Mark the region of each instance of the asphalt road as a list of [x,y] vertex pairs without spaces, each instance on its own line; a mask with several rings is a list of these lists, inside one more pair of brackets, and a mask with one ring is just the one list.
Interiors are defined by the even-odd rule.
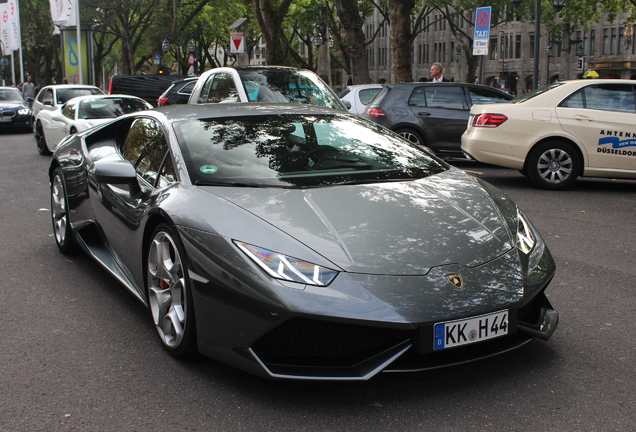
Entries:
[[636,181],[580,180],[570,192],[549,192],[536,190],[516,171],[467,163],[457,164],[501,188],[516,201],[542,233],[557,261],[558,271],[547,293],[560,313],[561,322],[550,342],[535,341],[516,351],[476,363],[416,374],[384,374],[364,383],[273,382],[254,377],[208,359],[186,362],[173,360],[161,347],[146,309],[100,267],[82,254],[69,258],[57,253],[49,217],[48,158],[38,155],[32,135],[0,131],[0,431],[534,431],[629,431],[636,425],[636,291]]

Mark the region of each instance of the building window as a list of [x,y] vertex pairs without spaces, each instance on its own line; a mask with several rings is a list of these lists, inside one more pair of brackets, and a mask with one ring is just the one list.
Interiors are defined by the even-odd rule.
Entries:
[[612,28],[611,31],[611,38],[610,53],[612,54],[616,54],[617,52],[617,30],[616,28]]
[[529,58],[534,58],[534,50],[535,38],[534,34],[530,34],[530,40],[529,49],[530,51]]
[[618,54],[622,54],[624,50],[624,32],[625,28],[624,27],[620,27],[618,31],[619,32],[618,37],[618,50],[617,52]]
[[609,29],[604,29],[603,32],[603,40],[602,51],[602,55],[606,55],[610,53],[609,48],[610,48],[609,43],[610,43],[609,38]]
[[590,33],[590,38],[589,55],[593,56],[594,54],[595,56],[595,43],[596,45],[595,36],[595,29],[592,29]]
[[522,35],[519,34],[515,35],[515,58],[519,59],[520,57],[521,59],[521,36]]
[[498,56],[497,55],[497,39],[495,38],[490,38],[489,58],[491,60],[497,60]]

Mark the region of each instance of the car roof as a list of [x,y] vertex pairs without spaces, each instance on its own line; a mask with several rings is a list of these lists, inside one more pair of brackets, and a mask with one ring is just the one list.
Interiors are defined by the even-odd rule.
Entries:
[[75,89],[79,88],[96,89],[94,88],[100,89],[97,87],[92,85],[76,84],[57,84],[55,85],[50,85],[46,86],[41,90],[48,89]]
[[209,104],[187,104],[169,105],[156,108],[153,110],[159,113],[167,119],[173,121],[205,117],[214,117],[223,118],[236,116],[237,117],[257,115],[337,115],[350,116],[349,114],[338,109],[322,107],[309,104],[279,103],[211,103]]

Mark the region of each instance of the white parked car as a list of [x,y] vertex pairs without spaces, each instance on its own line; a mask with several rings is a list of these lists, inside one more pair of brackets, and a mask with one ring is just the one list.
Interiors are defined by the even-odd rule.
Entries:
[[33,102],[32,110],[34,119],[41,110],[54,110],[71,99],[79,96],[88,95],[105,94],[102,90],[95,86],[90,85],[72,84],[64,84],[60,85],[52,85],[42,88]]
[[526,175],[539,187],[547,189],[562,189],[570,187],[578,176],[595,177],[636,178],[636,81],[612,79],[584,80],[557,82],[524,95],[508,103],[473,106],[467,129],[462,138],[462,150],[471,157],[479,161],[516,169]]
[[67,135],[78,133],[122,115],[135,112],[152,109],[152,105],[140,98],[128,95],[89,95],[74,98],[54,110],[41,110],[36,117],[36,127],[40,129],[36,134],[37,150],[44,155],[50,154]]
[[332,89],[314,72],[307,70],[289,67],[277,66],[245,66],[243,67],[225,67],[212,69],[201,74],[189,98],[189,104],[213,103],[257,102],[270,103],[306,103],[346,111],[345,106]]
[[383,86],[379,84],[361,84],[357,85],[353,85],[349,86],[339,94],[346,106],[349,102],[348,111],[357,115],[362,115],[365,111],[368,105],[382,89]]

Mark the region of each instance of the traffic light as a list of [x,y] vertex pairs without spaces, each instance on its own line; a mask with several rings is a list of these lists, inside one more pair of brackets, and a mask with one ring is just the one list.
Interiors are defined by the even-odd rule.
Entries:
[[584,68],[584,59],[583,57],[579,57],[577,61],[577,69],[579,70],[583,70]]

